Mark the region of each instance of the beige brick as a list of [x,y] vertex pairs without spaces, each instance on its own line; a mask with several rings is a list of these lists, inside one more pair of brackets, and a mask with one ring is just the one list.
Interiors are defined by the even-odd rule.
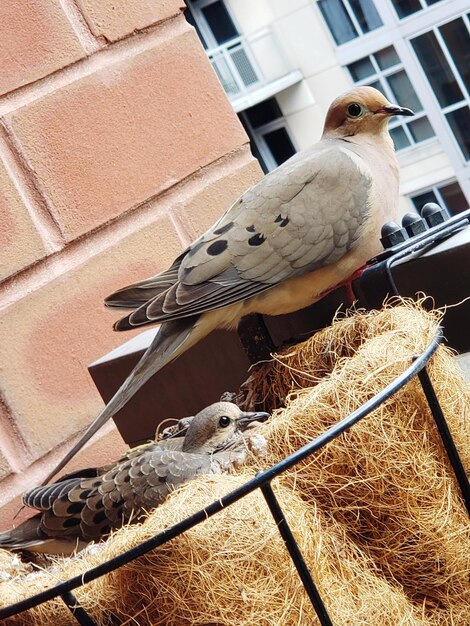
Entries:
[[[12,114],[10,122],[31,167],[37,174],[43,193],[57,214],[67,238],[72,239],[112,219],[134,206],[170,187],[193,172],[243,144],[246,137],[221,88],[196,36],[178,18],[163,29],[169,36],[159,38],[155,47],[75,82]],[[173,28],[174,21],[179,23],[178,29]]]
[[[16,526],[25,519],[31,516],[29,513],[22,511],[22,515],[18,516],[17,515],[22,506],[21,496],[19,495],[0,508],[0,532],[8,530],[14,526]],[[3,487],[0,483],[0,489]]]
[[[94,441],[79,452],[69,464],[65,471],[69,472],[89,467],[97,467],[111,463],[119,459],[129,448],[122,438],[114,424],[111,432],[107,433],[96,441]],[[52,470],[55,464],[55,462],[47,469]]]
[[85,56],[85,52],[80,44],[58,2],[49,0],[1,0],[0,5],[0,95],[41,78]]
[[136,275],[147,276],[165,268],[182,247],[169,218],[162,217],[151,226],[128,237],[119,246],[89,260],[73,271],[69,272],[11,306],[0,317],[0,359],[3,369],[0,383],[5,400],[16,418],[19,430],[36,458],[73,435],[91,421],[102,403],[87,371],[87,364],[132,336],[113,333],[111,326],[118,313],[104,310],[103,300],[106,295],[133,280]]
[[45,250],[42,242],[32,223],[27,210],[22,202],[18,193],[8,175],[2,162],[0,160],[0,281],[13,274],[45,255]]
[[[190,205],[179,203],[175,206],[174,213],[183,230],[187,235],[188,241],[192,241],[214,223],[242,193],[262,177],[263,173],[257,160],[252,159],[236,172],[230,171],[231,167],[230,161],[226,166],[227,171],[224,180],[223,194],[217,186],[208,185],[202,187],[194,197]],[[246,152],[251,156],[248,147]]]
[[104,37],[110,41],[115,41],[129,34],[179,14],[181,8],[185,7],[183,0],[134,0],[130,2],[126,0],[77,0],[78,5],[84,16],[93,34],[97,37]]
[[0,450],[0,481],[4,479],[6,477],[11,474],[12,470],[8,462]]
[[[181,244],[165,211],[168,205],[177,204],[170,197],[154,204],[161,216],[152,223],[124,239],[118,245],[95,257],[12,306],[0,316],[0,362],[4,365],[0,382],[1,390],[12,412],[16,416],[19,430],[36,458],[72,436],[90,422],[102,405],[99,395],[88,374],[87,365],[140,331],[118,334],[111,330],[113,321],[119,317],[119,311],[105,311],[102,304],[104,297],[116,289],[165,269],[181,250]],[[228,207],[252,181],[256,174],[251,162],[246,163],[246,157],[241,160],[234,157],[231,169],[227,163],[215,174],[200,175],[201,180],[187,186],[184,193],[174,194],[180,196],[178,210],[181,216],[200,216],[204,222],[208,199],[216,199],[223,208]],[[201,190],[206,186],[212,190],[208,195]]]

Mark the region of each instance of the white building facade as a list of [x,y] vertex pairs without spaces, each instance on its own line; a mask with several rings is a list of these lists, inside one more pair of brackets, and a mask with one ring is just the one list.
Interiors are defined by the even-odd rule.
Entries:
[[468,0],[188,0],[188,18],[196,27],[210,59],[233,106],[251,139],[253,152],[267,172],[320,138],[327,107],[335,97],[355,84],[371,85],[383,91],[389,100],[414,109],[416,117],[391,121],[390,128],[401,166],[402,208],[404,212],[433,200],[445,205],[453,214],[470,206],[470,11]]

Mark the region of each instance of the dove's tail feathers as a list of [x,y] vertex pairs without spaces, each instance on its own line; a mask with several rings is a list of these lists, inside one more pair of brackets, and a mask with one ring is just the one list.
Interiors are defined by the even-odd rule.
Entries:
[[40,513],[22,523],[16,528],[0,533],[0,548],[11,550],[20,549],[26,549],[44,540],[45,539],[41,536],[40,523]]
[[151,278],[143,280],[120,289],[105,298],[105,305],[109,307],[127,309],[131,309],[138,308],[168,289],[177,282],[179,269],[181,261],[185,254],[183,252],[174,262],[169,269],[162,273]]
[[11,530],[0,533],[0,548],[13,551],[26,550],[31,552],[53,554],[71,554],[76,550],[84,546],[81,541],[74,537],[52,538],[47,537],[41,529],[41,513],[32,517]]
[[207,330],[199,328],[197,324],[198,316],[193,316],[188,318],[168,322],[162,325],[153,341],[121,386],[107,404],[102,411],[88,428],[78,441],[47,477],[43,484],[49,482],[75,455],[94,434],[129,401],[132,396],[158,371],[194,344],[212,329]]
[[[134,325],[129,322],[130,315],[126,315],[126,316],[116,321],[113,325],[113,330],[118,331],[135,330],[139,325]],[[143,307],[147,306],[147,301],[142,305],[135,308],[139,310]]]
[[105,299],[105,306],[120,309],[135,309],[140,307],[160,294],[168,290],[175,283],[170,280],[161,280],[156,284],[145,281],[125,288],[114,293]]

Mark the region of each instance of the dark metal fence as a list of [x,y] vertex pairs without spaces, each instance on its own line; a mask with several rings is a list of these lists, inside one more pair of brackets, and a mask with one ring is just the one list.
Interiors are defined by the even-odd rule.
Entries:
[[255,478],[213,503],[148,540],[110,560],[79,575],[12,605],[0,609],[0,620],[29,609],[59,596],[71,611],[78,623],[84,626],[96,626],[94,622],[72,593],[73,590],[130,562],[181,534],[257,489],[261,490],[307,593],[322,626],[332,626],[333,623],[285,517],[281,507],[271,486],[272,480],[317,451],[365,417],[404,386],[414,377],[418,377],[430,408],[461,491],[464,503],[470,516],[470,485],[434,389],[426,369],[426,365],[441,341],[442,334],[440,330],[436,336],[421,355],[414,357],[412,364],[390,384],[355,411],[294,453],[267,469],[257,474]]

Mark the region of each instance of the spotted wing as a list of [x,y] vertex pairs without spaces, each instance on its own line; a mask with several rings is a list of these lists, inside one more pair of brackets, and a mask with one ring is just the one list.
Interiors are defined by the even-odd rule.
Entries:
[[75,476],[53,484],[31,490],[24,496],[24,504],[42,511],[39,528],[41,536],[49,538],[72,536],[87,540],[97,539],[106,534],[113,528],[119,527],[125,522],[135,521],[146,512],[163,502],[171,489],[201,473],[211,473],[211,458],[205,454],[190,454],[175,450],[163,449],[154,442],[133,450],[103,474],[86,478]]
[[181,318],[222,307],[257,294],[287,279],[312,271],[341,258],[354,244],[367,217],[371,179],[365,168],[358,168],[357,158],[352,159],[340,142],[329,141],[318,144],[308,152],[298,154],[250,188],[224,215],[215,225],[189,247],[179,259],[178,277],[173,284],[160,292],[117,325],[118,330],[143,324]]

